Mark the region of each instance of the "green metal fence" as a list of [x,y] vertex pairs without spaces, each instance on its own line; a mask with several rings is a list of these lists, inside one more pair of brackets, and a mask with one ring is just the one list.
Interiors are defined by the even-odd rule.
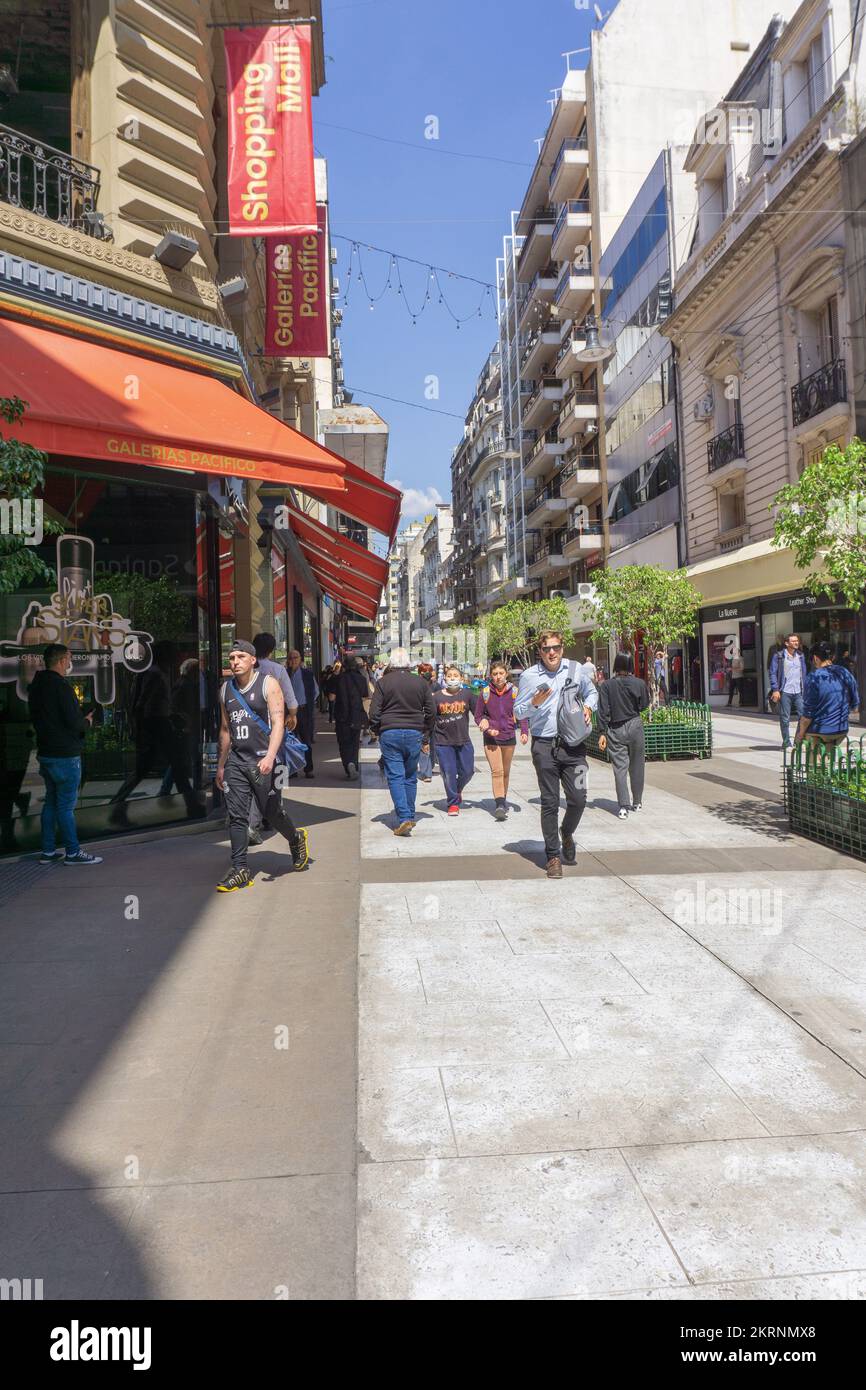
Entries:
[[[661,760],[689,758],[707,758],[712,756],[712,720],[709,705],[679,701],[675,701],[644,713],[643,720],[645,726],[646,760]],[[588,754],[609,761],[609,752],[600,750],[598,744],[599,733],[595,714],[592,731],[588,737],[585,746]]]
[[791,829],[820,843],[866,860],[866,759],[862,737],[855,741],[849,739],[835,748],[806,741],[792,749],[783,767],[783,787],[784,803]]

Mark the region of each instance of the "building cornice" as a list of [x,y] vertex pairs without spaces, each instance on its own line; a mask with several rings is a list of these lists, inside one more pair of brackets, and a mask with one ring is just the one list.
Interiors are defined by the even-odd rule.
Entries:
[[0,202],[0,243],[15,254],[28,258],[37,250],[41,259],[70,274],[98,275],[126,293],[144,289],[176,307],[180,304],[196,312],[210,315],[214,321],[223,322],[224,314],[218,290],[214,282],[167,270],[157,261],[123,249],[8,204]]
[[147,354],[193,370],[205,371],[240,382],[246,394],[254,398],[252,382],[234,333],[217,325],[87,280],[0,250],[0,314],[26,321],[49,330],[98,341],[121,350]]
[[709,303],[718,299],[720,293],[739,272],[744,263],[753,264],[755,252],[764,243],[772,240],[777,229],[776,217],[782,212],[795,212],[827,170],[821,166],[839,156],[822,143],[811,150],[789,185],[757,213],[748,227],[729,244],[734,222],[722,229],[714,243],[710,242],[698,253],[705,258],[717,255],[697,285],[689,292],[659,329],[662,334],[676,342],[680,336]]

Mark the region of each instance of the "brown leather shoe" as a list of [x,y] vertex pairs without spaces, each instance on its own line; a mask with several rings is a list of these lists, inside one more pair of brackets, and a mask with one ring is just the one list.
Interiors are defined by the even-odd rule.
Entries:
[[403,821],[394,830],[393,832],[395,836],[407,836],[411,834],[411,832],[415,825],[415,821]]
[[549,859],[547,863],[547,877],[552,879],[555,878],[562,878],[562,864],[560,858],[554,856]]

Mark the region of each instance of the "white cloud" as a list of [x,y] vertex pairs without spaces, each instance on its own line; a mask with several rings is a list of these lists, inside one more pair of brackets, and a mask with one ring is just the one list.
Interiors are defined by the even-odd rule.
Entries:
[[401,513],[401,517],[405,519],[412,519],[420,517],[434,509],[437,504],[443,502],[443,498],[437,489],[431,486],[425,490],[410,487],[404,489],[400,481],[393,479],[392,485],[403,492],[403,499]]

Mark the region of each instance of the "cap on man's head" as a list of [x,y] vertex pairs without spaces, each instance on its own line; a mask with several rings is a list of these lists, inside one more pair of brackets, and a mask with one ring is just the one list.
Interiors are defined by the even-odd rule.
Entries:
[[252,643],[243,639],[237,639],[232,642],[229,653],[230,656],[233,652],[239,652],[256,657],[255,649]]

